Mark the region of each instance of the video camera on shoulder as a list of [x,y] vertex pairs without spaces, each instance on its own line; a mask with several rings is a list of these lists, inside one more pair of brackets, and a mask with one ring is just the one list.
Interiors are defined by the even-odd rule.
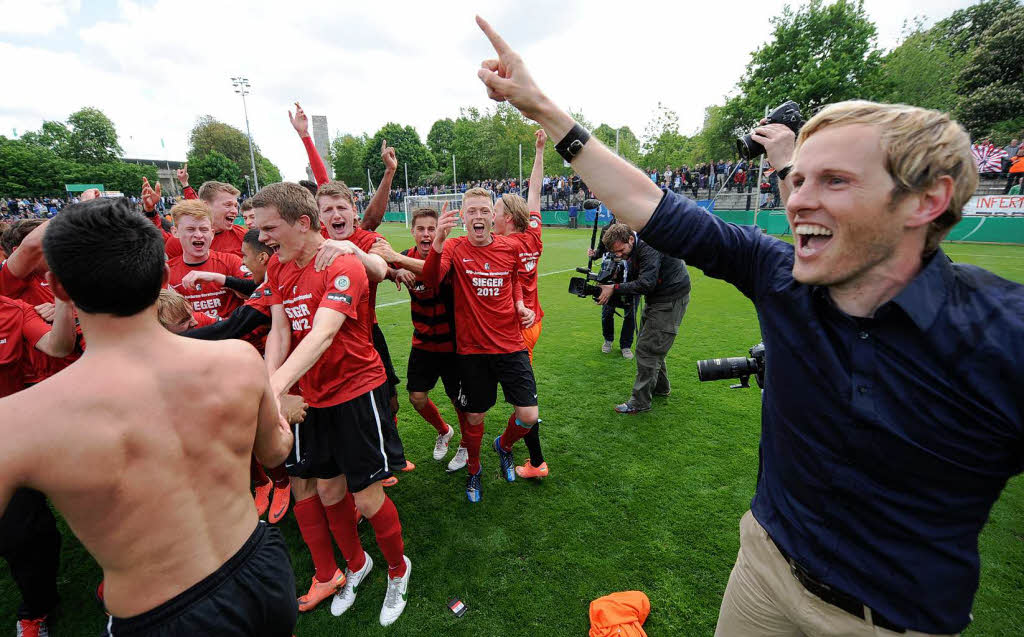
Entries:
[[[790,128],[797,136],[805,121],[796,102],[789,100],[776,108],[767,115],[767,124],[776,123],[782,124]],[[749,133],[736,140],[737,153],[743,158],[748,160],[766,153],[762,144],[753,140]]]
[[[594,258],[590,256],[587,267],[577,267],[576,271],[585,277],[570,277],[568,292],[582,298],[591,297],[597,299],[601,292],[600,286],[623,283],[625,279],[625,265],[619,258],[606,258],[597,274],[592,269]],[[607,305],[618,308],[630,308],[630,302],[628,298],[620,294],[613,294]],[[587,199],[583,205],[584,210],[598,210],[602,205],[600,201],[595,199]],[[595,213],[591,242],[591,250],[595,250],[596,244],[598,220],[600,215]]]

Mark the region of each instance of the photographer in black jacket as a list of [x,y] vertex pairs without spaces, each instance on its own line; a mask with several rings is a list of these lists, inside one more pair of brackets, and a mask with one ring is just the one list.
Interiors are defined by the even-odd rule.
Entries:
[[[634,295],[623,295],[623,300],[627,306],[622,308],[622,323],[619,341],[621,355],[628,361],[634,358],[632,347],[635,334],[635,319],[638,297]],[[603,341],[601,351],[606,354],[611,352],[615,336],[615,324],[616,308],[611,304],[603,304],[601,319]],[[609,271],[614,262],[613,257],[606,249],[602,243],[606,230],[617,222],[613,214],[609,223],[602,230],[596,248],[588,249],[588,256],[597,259],[603,259],[600,272],[603,277]]]
[[602,238],[602,245],[617,257],[628,261],[626,282],[614,285],[602,285],[598,303],[605,305],[614,293],[644,295],[645,303],[636,350],[637,373],[631,399],[614,407],[618,413],[634,414],[651,410],[651,395],[669,396],[670,388],[665,359],[674,341],[689,301],[690,279],[684,262],[680,259],[664,255],[639,239],[627,225],[617,223],[607,227]]

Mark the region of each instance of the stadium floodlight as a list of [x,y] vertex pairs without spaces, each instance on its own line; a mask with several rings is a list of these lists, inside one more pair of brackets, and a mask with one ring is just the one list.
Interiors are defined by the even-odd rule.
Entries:
[[231,78],[234,89],[237,94],[241,95],[243,103],[250,154],[253,183],[258,192],[259,186],[254,155],[253,144],[247,112],[245,96],[250,93],[251,86],[248,79],[242,76],[237,76]]

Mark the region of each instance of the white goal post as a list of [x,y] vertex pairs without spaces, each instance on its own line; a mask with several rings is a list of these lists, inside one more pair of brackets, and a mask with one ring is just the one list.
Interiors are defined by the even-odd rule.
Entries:
[[[457,209],[461,209],[463,195],[460,193],[449,193],[447,194],[416,195],[406,196],[404,200],[404,208],[406,224],[407,227],[411,227],[412,215],[417,209],[424,208],[429,208],[435,210],[440,215],[446,202],[449,210]],[[464,227],[460,217],[457,227]]]

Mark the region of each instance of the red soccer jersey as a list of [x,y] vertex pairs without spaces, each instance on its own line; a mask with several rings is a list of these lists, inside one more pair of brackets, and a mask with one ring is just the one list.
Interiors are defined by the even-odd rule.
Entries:
[[[454,337],[455,333],[454,314],[454,293],[448,276],[437,287],[433,286],[425,282],[421,273],[416,279],[412,287],[409,287],[411,315],[413,325],[412,348],[435,352],[453,352],[455,348]],[[412,247],[404,253],[406,257],[419,258],[418,248]]]
[[35,350],[35,345],[50,330],[50,326],[43,321],[30,305],[22,301],[0,296],[0,399],[23,389],[26,385],[30,364],[27,352]]
[[206,261],[193,265],[185,264],[181,256],[171,259],[167,264],[170,271],[168,287],[180,293],[192,304],[193,310],[204,313],[213,318],[227,318],[243,301],[232,291],[210,282],[202,282],[200,290],[188,290],[182,284],[183,279],[190,271],[201,271],[212,272],[240,278],[248,276],[248,272],[242,269],[242,260],[235,255],[211,251]]
[[[241,246],[247,231],[246,227],[233,224],[229,229],[215,235],[211,245],[211,252],[220,252],[242,257]],[[165,251],[169,259],[181,256],[183,253],[180,241],[177,237],[169,234],[166,239],[165,246]]]
[[197,323],[196,328],[205,327],[213,324],[219,321],[217,319],[212,317],[202,312],[193,311],[193,317]]
[[517,273],[522,243],[519,239],[494,235],[490,244],[483,247],[473,246],[465,236],[447,239],[441,255],[432,248],[425,263],[423,279],[435,286],[451,271],[455,293],[455,316],[457,352],[461,354],[483,354],[509,353],[524,350],[526,346],[521,334],[521,326],[515,306],[515,289],[519,284]]
[[539,212],[531,212],[526,231],[512,234],[511,236],[519,239],[522,243],[522,248],[519,254],[520,266],[517,273],[523,289],[523,298],[525,305],[536,313],[536,321],[540,322],[543,317],[543,312],[539,302],[538,285],[538,266],[543,247],[541,236],[541,216]]
[[45,303],[54,303],[54,296],[46,280],[44,275],[34,272],[30,274],[24,279],[20,279],[11,274],[6,261],[0,267],[0,295],[13,299],[17,299],[33,306]]
[[314,407],[328,407],[348,401],[373,389],[386,381],[383,364],[372,343],[368,283],[364,267],[355,255],[342,255],[321,272],[315,272],[313,260],[302,268],[291,262],[281,264],[276,255],[268,263],[266,284],[272,292],[272,305],[282,304],[291,324],[291,352],[311,330],[317,309],[323,307],[340,312],[346,317],[332,342],[318,360],[300,379],[298,384],[307,403]]
[[[362,250],[368,253],[376,241],[383,238],[379,233],[365,230],[358,226],[347,239]],[[377,324],[377,320],[375,308],[378,282],[369,282],[369,302],[370,312],[372,319],[372,324]]]

